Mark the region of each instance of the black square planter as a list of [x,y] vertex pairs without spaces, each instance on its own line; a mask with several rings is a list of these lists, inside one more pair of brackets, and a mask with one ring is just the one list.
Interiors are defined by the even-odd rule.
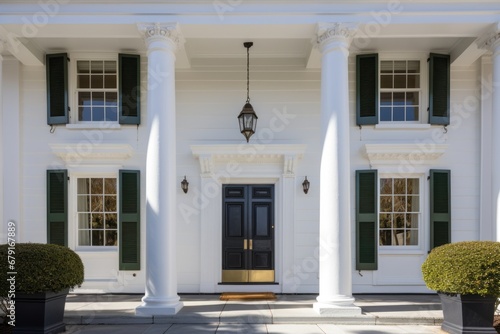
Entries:
[[496,297],[489,296],[485,297],[476,295],[452,295],[439,293],[441,300],[443,310],[444,320],[441,329],[449,333],[458,334],[498,334],[493,327],[494,309]]
[[65,331],[65,324],[63,323],[65,303],[69,288],[57,293],[51,292],[29,294],[17,293],[15,297],[16,317],[15,327],[13,329],[13,333],[26,333],[35,334],[39,333],[48,334],[53,334],[60,333]]

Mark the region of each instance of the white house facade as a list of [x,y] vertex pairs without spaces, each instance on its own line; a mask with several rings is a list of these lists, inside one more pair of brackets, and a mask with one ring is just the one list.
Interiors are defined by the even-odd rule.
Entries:
[[[499,1],[442,0],[431,2],[405,0],[315,1],[245,0],[133,1],[26,0],[0,2],[0,174],[3,241],[7,241],[7,222],[16,223],[16,242],[57,243],[77,251],[85,265],[85,280],[78,293],[146,293],[136,314],[172,314],[183,308],[178,293],[215,293],[232,291],[319,294],[314,308],[321,314],[357,314],[353,293],[428,293],[419,268],[431,249],[442,244],[466,240],[500,240],[500,130],[500,69],[500,5]],[[247,141],[240,131],[237,117],[245,104],[250,101],[258,117],[255,133]]]

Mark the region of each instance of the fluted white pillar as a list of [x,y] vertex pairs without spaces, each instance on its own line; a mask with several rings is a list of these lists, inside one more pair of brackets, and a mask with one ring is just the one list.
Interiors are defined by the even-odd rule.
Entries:
[[178,185],[176,178],[176,116],[175,89],[175,54],[181,37],[177,24],[168,24],[140,24],[139,29],[144,35],[146,41],[148,54],[148,79],[147,114],[149,138],[148,142],[146,164],[146,284],[145,295],[142,299],[142,304],[136,308],[136,315],[155,315],[176,314],[183,306],[177,293],[176,242],[176,193]]
[[321,86],[321,141],[322,147],[320,171],[320,210],[319,295],[313,308],[320,314],[343,315],[354,315],[361,314],[361,309],[353,304],[351,275],[352,271],[350,222],[350,184],[351,176],[350,171],[349,128],[348,64],[349,46],[353,29],[347,25],[338,23],[318,24],[317,42],[322,55]]

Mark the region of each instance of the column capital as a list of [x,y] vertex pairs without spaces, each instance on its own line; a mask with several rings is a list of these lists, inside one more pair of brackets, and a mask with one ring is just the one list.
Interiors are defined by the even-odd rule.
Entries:
[[482,49],[486,49],[495,52],[495,49],[500,46],[500,22],[496,24],[495,29],[486,34],[483,38],[479,38],[476,43],[477,43],[478,47]]
[[164,23],[138,23],[137,26],[139,31],[143,36],[148,46],[154,41],[164,39],[171,42],[175,45],[176,49],[184,43],[184,39],[182,35],[178,24],[174,22]]
[[336,23],[324,22],[320,22],[317,26],[317,33],[316,44],[321,47],[331,41],[341,41],[347,43],[348,46],[351,40],[355,33],[357,28],[354,24],[346,23],[342,23],[334,22]]

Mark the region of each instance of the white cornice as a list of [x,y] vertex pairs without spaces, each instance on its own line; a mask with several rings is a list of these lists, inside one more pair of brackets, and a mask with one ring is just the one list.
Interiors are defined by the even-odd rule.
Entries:
[[307,145],[295,144],[252,145],[246,144],[216,144],[214,145],[192,145],[191,150],[194,157],[199,159],[201,171],[202,175],[209,175],[214,173],[214,165],[219,162],[229,162],[250,164],[283,163],[283,175],[294,175],[298,159],[302,158]]
[[88,141],[83,143],[53,144],[48,144],[55,155],[64,161],[67,165],[84,164],[103,164],[114,163],[128,159],[133,155],[133,148],[128,144],[92,144]]
[[366,153],[372,167],[404,164],[419,165],[425,165],[434,163],[437,160],[444,154],[448,146],[447,144],[416,144],[410,143],[408,144],[365,144]]

